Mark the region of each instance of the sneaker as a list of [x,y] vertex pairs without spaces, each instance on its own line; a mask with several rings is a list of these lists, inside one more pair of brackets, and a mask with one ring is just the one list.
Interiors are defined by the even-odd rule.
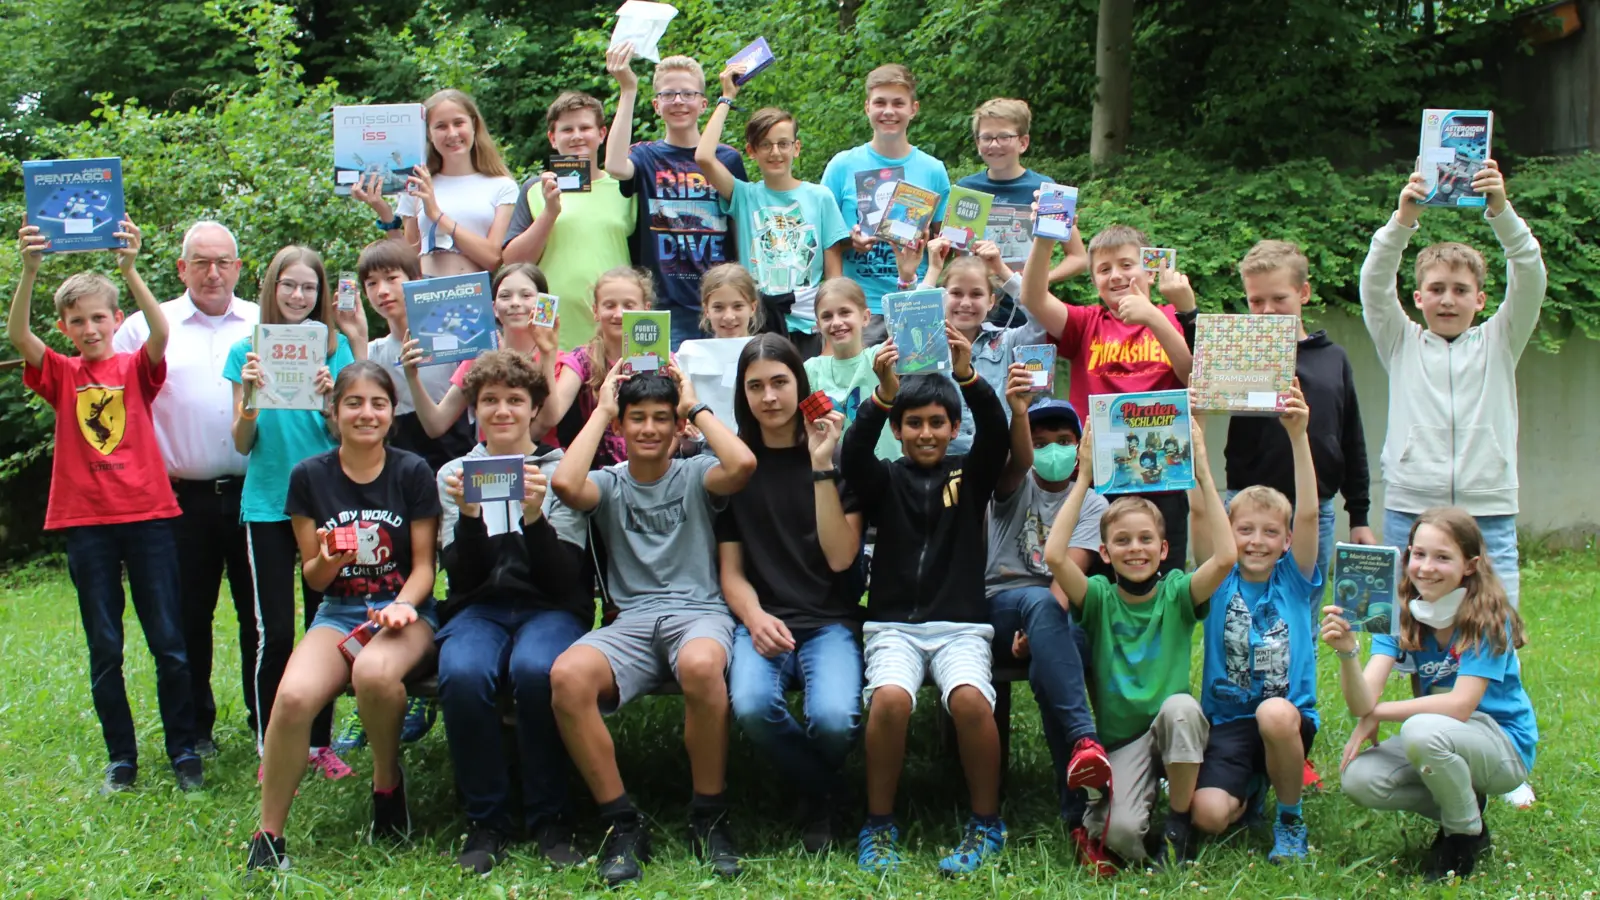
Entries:
[[172,762],[178,788],[184,792],[196,792],[204,789],[203,763],[200,757],[196,755],[185,755]]
[[1191,822],[1187,816],[1181,816],[1169,812],[1160,839],[1160,845],[1162,852],[1161,862],[1179,865],[1193,860],[1194,842]]
[[802,846],[807,853],[817,853],[825,851],[832,843],[831,819],[832,805],[826,800],[817,800],[808,797],[802,800],[800,810],[801,834]]
[[1308,857],[1308,838],[1307,827],[1302,817],[1287,813],[1281,813],[1278,820],[1273,826],[1274,846],[1267,856],[1270,863],[1278,863],[1302,860]]
[[290,859],[286,851],[286,838],[273,836],[263,831],[256,831],[251,840],[246,866],[247,872],[264,869],[286,871],[290,869]]
[[399,781],[391,791],[386,792],[372,791],[372,805],[373,809],[371,835],[372,839],[391,838],[404,841],[410,837],[411,824],[405,790],[405,774],[402,768]]
[[558,822],[548,822],[535,829],[535,842],[541,854],[556,868],[565,868],[581,864],[585,858],[575,845],[571,828]]
[[509,842],[509,838],[494,828],[477,823],[469,823],[469,831],[461,852],[457,858],[457,862],[463,869],[479,875],[487,875],[501,859]]
[[727,813],[723,811],[710,817],[691,816],[691,838],[696,854],[703,862],[708,863],[719,877],[731,879],[739,876],[741,857],[732,838]]
[[414,743],[421,740],[434,726],[438,713],[438,704],[433,698],[412,697],[408,699],[405,716],[402,726],[401,739],[402,743]]
[[1517,809],[1530,809],[1536,801],[1536,797],[1530,785],[1523,783],[1513,790],[1501,796],[1502,801]]
[[196,740],[194,747],[194,753],[203,759],[210,759],[214,758],[219,754],[219,750],[216,744],[212,738],[207,737]]
[[1094,877],[1115,877],[1119,870],[1106,850],[1103,841],[1097,841],[1090,838],[1085,827],[1080,826],[1071,830],[1071,837],[1077,849],[1078,858],[1083,865],[1093,870]]
[[1478,835],[1446,834],[1440,829],[1429,851],[1423,874],[1427,881],[1442,881],[1454,876],[1465,879],[1471,875],[1475,868],[1476,859],[1490,848],[1491,841],[1488,829],[1485,824]]
[[651,841],[642,815],[631,818],[613,821],[603,841],[598,854],[597,872],[610,888],[624,883],[639,881],[642,877],[642,863],[649,863]]
[[1075,743],[1073,752],[1067,767],[1067,786],[1069,790],[1084,789],[1099,793],[1107,789],[1111,778],[1111,769],[1104,747],[1094,738],[1082,738]]
[[1307,759],[1303,770],[1302,783],[1302,787],[1309,790],[1315,790],[1320,791],[1324,789],[1323,781],[1321,776],[1310,759]]
[[864,871],[877,874],[893,871],[900,865],[901,857],[897,848],[899,833],[896,825],[890,824],[875,826],[867,825],[862,828],[858,836],[858,866]]
[[367,739],[364,727],[357,711],[352,710],[346,719],[338,734],[334,737],[331,748],[335,753],[341,755],[365,747],[367,743]]
[[106,766],[101,793],[105,795],[129,791],[134,787],[137,776],[137,765],[127,761],[113,761]]
[[993,824],[986,824],[977,817],[972,815],[966,824],[962,840],[951,853],[942,859],[939,864],[940,872],[948,876],[969,874],[981,868],[985,862],[1002,851],[1005,845],[1007,833],[1004,823],[997,817]]
[[355,774],[352,768],[348,765],[329,747],[322,747],[313,749],[309,758],[310,765],[313,770],[319,772],[328,780],[339,780]]

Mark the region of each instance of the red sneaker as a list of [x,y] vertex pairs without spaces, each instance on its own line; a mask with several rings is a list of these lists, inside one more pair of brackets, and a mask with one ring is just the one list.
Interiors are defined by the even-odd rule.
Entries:
[[1066,770],[1067,785],[1070,790],[1085,789],[1101,792],[1107,790],[1111,777],[1111,768],[1104,747],[1094,738],[1082,738],[1074,746],[1073,753]]
[[1087,867],[1093,870],[1094,877],[1115,877],[1119,871],[1104,848],[1103,842],[1090,840],[1086,828],[1080,826],[1071,831],[1071,837],[1076,846],[1079,860]]
[[1308,759],[1305,764],[1303,772],[1303,787],[1320,791],[1323,789],[1323,782],[1313,763]]

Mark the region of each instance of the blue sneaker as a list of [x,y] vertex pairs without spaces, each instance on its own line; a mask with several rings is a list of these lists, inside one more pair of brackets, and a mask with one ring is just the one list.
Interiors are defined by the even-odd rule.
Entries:
[[367,746],[367,737],[358,712],[352,710],[338,733],[334,738],[331,747],[335,754],[342,755]]
[[1274,845],[1268,856],[1268,861],[1275,864],[1307,859],[1308,854],[1308,834],[1307,827],[1302,817],[1283,812],[1273,826]]
[[864,871],[876,874],[886,873],[897,868],[902,860],[896,845],[899,837],[897,826],[891,823],[879,826],[864,825],[858,836],[858,866]]
[[421,740],[435,724],[439,707],[434,699],[419,697],[410,697],[408,701],[401,733],[401,741],[405,743],[414,743]]
[[939,862],[940,872],[950,876],[968,874],[977,870],[991,857],[1003,850],[1008,835],[1004,823],[997,818],[993,825],[986,825],[975,816],[968,819],[962,840],[952,852]]

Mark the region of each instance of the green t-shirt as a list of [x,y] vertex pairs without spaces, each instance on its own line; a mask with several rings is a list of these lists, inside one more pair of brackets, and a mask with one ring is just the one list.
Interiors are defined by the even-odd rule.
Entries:
[[1174,570],[1162,578],[1149,601],[1129,605],[1105,576],[1091,576],[1079,620],[1088,637],[1094,680],[1094,705],[1100,741],[1110,748],[1137,736],[1149,729],[1167,696],[1189,692],[1192,636],[1200,617],[1190,593],[1190,574]]
[[[635,198],[622,196],[618,181],[598,172],[588,192],[568,192],[561,195],[561,212],[549,234],[539,266],[548,280],[549,292],[559,297],[560,347],[565,352],[586,344],[594,334],[592,289],[601,274],[614,267],[630,264],[628,240],[634,230],[637,214]],[[536,177],[523,184],[504,243],[522,234],[545,208],[540,180]]]
[[[830,356],[818,356],[805,361],[804,366],[812,390],[825,392],[835,407],[845,415],[845,430],[852,426],[862,405],[871,402],[872,392],[878,387],[879,381],[872,365],[878,349],[877,345],[864,348],[862,353],[848,360],[840,360]],[[891,425],[886,421],[874,450],[878,458],[891,461],[904,455],[901,444],[894,436]]]

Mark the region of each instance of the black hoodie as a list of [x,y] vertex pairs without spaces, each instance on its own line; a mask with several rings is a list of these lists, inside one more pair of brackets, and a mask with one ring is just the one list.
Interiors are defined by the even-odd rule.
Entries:
[[905,623],[944,622],[987,623],[990,618],[983,577],[987,566],[986,511],[1009,454],[1009,428],[999,397],[981,378],[959,388],[977,427],[968,454],[944,457],[936,467],[924,468],[903,457],[890,463],[876,458],[875,447],[888,416],[874,397],[861,404],[855,422],[845,434],[841,465],[843,477],[855,489],[869,522],[877,527],[867,611],[868,621]]

